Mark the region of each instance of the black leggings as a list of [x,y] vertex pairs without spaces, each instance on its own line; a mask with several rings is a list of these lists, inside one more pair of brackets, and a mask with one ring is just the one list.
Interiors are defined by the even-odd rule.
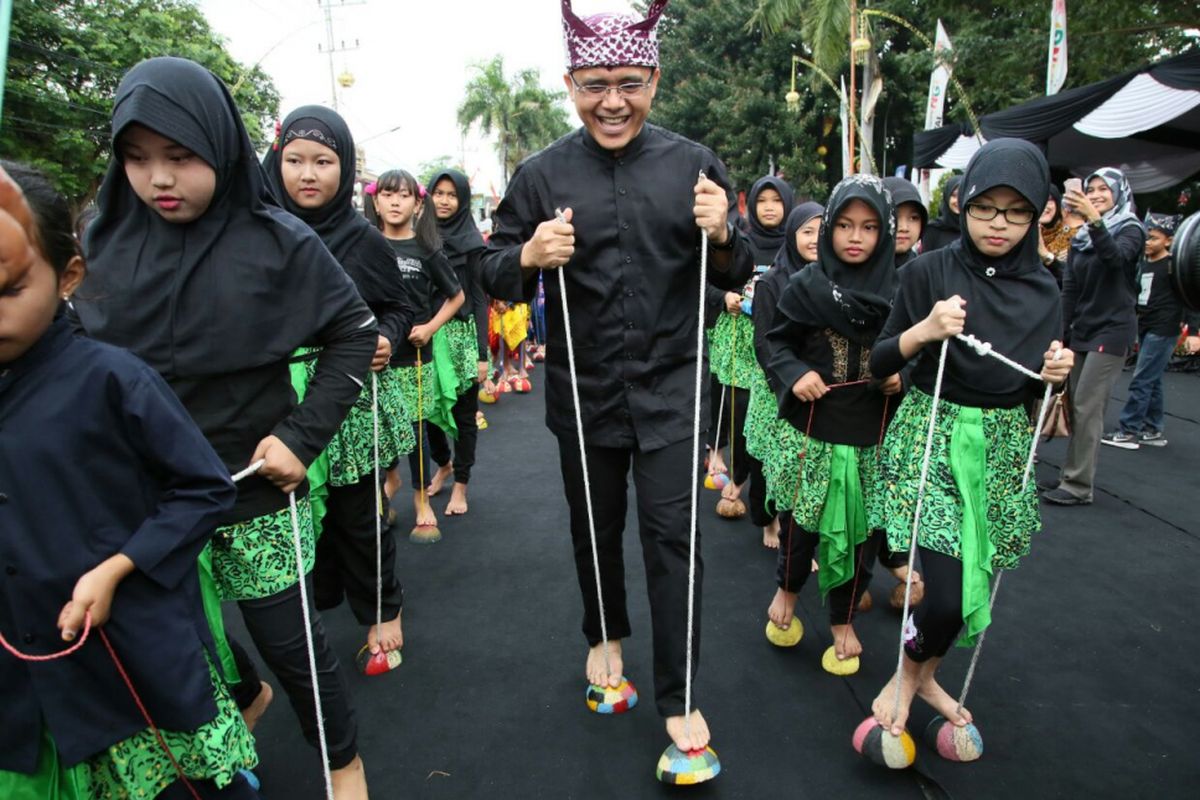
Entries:
[[[717,449],[729,444],[731,413],[733,416],[734,440],[730,457],[727,463],[732,459],[733,471],[731,476],[735,484],[741,485],[750,477],[752,466],[751,460],[746,450],[746,441],[744,431],[744,425],[749,406],[750,390],[723,386],[714,375],[711,382],[711,393],[710,402],[712,417],[712,424],[717,433]],[[721,392],[724,391],[724,403],[721,402]]]
[[[238,774],[230,784],[223,789],[218,789],[214,781],[189,779],[192,786],[203,800],[258,800],[262,796],[252,788],[244,776]],[[157,800],[192,800],[193,796],[182,782],[177,780],[156,796]]]
[[[282,686],[297,717],[306,740],[314,747],[318,747],[318,732],[302,617],[299,583],[279,593],[265,598],[238,601],[246,627],[263,660]],[[354,711],[350,703],[348,686],[336,656],[328,644],[320,616],[313,608],[310,619],[331,770],[341,769],[351,763],[357,754],[357,726]],[[247,696],[252,701],[258,694],[261,680],[253,663],[243,649],[231,637],[229,641],[241,678],[235,693],[239,707],[244,708]],[[311,575],[307,579],[309,595],[313,596]]]
[[452,454],[447,434],[440,428],[435,425],[428,426],[427,435],[432,460],[441,468],[453,460],[454,481],[458,483],[467,484],[475,461],[478,432],[476,414],[478,410],[478,387],[473,383],[464,394],[459,395],[452,409],[452,414],[458,430]]
[[[811,564],[819,542],[819,534],[794,525],[791,513],[780,514],[781,534],[780,548],[777,560],[777,586],[785,591],[798,594],[811,574]],[[829,591],[827,605],[831,625],[845,625],[852,621],[858,602],[870,583],[877,539],[871,536],[855,549],[856,572],[853,578]]]
[[933,657],[944,657],[957,638],[963,626],[962,607],[962,564],[959,559],[919,547],[920,569],[925,586],[924,598],[914,611],[913,618],[917,633],[916,637],[905,644],[905,652],[910,659],[917,662],[924,662]]
[[[423,425],[413,422],[413,428],[414,436],[417,440],[417,445],[408,455],[408,460],[412,485],[414,491],[421,487],[422,480],[421,469],[426,485],[431,477],[430,458],[430,433],[438,427],[429,421],[424,421]],[[422,427],[426,432],[422,443]]]
[[[313,575],[316,609],[323,610],[335,608],[345,599],[358,622],[367,626],[376,622],[376,519],[382,516],[376,512],[376,488],[372,476],[368,475],[357,483],[347,486],[330,486],[322,534],[318,540]],[[386,621],[397,618],[403,603],[402,588],[396,573],[396,546],[393,531],[383,521],[381,525],[382,619]]]

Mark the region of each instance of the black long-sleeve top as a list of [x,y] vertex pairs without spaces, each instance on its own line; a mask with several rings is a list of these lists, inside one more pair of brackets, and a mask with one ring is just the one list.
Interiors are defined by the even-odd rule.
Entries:
[[[708,148],[648,123],[622,153],[605,150],[581,128],[526,160],[516,172],[497,211],[495,230],[483,259],[484,286],[494,298],[527,302],[537,289],[536,271],[520,267],[520,251],[540,223],[554,218],[556,209],[573,208],[575,255],[565,267],[585,438],[590,444],[650,451],[687,439],[692,433],[701,233],[694,220],[694,188],[700,171],[726,189],[730,222],[737,222],[737,203],[722,162]],[[547,361],[547,426],[557,435],[571,435],[575,428],[557,274],[546,272]],[[720,288],[740,288],[751,275],[753,259],[748,240],[735,226],[729,259],[723,271],[709,258],[709,280]]]
[[1063,335],[1066,345],[1077,352],[1096,351],[1124,355],[1137,339],[1136,305],[1138,264],[1144,249],[1145,234],[1140,225],[1127,225],[1113,235],[1103,226],[1087,225],[1093,246],[1085,251],[1072,247],[1068,255],[1062,286],[1064,329]]
[[340,264],[354,283],[360,295],[376,318],[378,325],[378,334],[388,339],[394,351],[401,342],[406,342],[417,315],[417,309],[403,289],[396,263],[396,257],[387,239],[376,229],[370,227]]
[[[196,561],[222,514],[232,506],[237,495],[226,468],[160,375],[126,351],[73,335],[68,321],[60,319],[22,357],[0,369],[0,633],[22,651],[39,656],[66,648],[55,623],[79,578],[108,558],[123,553],[136,567],[118,586],[105,631],[158,725],[171,730],[194,730],[217,714],[204,649],[213,645],[200,599]],[[32,664],[0,652],[0,770],[33,773],[37,767],[41,725],[47,725],[65,765],[72,765],[145,728],[145,722],[108,655],[95,635],[70,657]]]
[[774,265],[756,284],[753,305],[754,348],[756,359],[766,374],[768,383],[773,391],[777,391],[768,368],[772,353],[772,349],[767,339],[767,335],[775,321],[775,316],[779,301],[792,275],[799,271],[786,264]]

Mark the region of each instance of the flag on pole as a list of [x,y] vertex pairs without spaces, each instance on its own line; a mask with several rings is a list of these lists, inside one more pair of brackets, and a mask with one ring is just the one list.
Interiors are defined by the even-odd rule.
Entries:
[[1057,93],[1065,83],[1068,69],[1068,53],[1066,0],[1052,0],[1051,19],[1049,39],[1046,90],[1046,95],[1052,95]]
[[926,107],[925,130],[941,127],[943,123],[944,106],[947,87],[951,72],[949,64],[952,48],[948,35],[940,19],[937,25],[934,53],[937,64],[931,74],[928,99]]
[[840,130],[842,157],[842,177],[844,178],[851,174],[851,155],[849,149],[849,140],[850,124],[847,103],[847,97],[844,77],[839,76],[840,86]]

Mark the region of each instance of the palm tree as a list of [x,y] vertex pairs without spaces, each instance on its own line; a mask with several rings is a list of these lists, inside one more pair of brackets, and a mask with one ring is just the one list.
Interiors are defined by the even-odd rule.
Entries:
[[800,31],[812,54],[813,61],[826,72],[833,73],[839,70],[847,55],[850,27],[850,6],[848,0],[759,0],[758,5],[749,22],[752,26],[758,25],[768,34],[777,33],[796,21],[800,21]]
[[565,109],[560,105],[566,93],[546,90],[539,83],[539,73],[532,69],[521,70],[510,80],[505,77],[502,57],[496,56],[491,61],[475,66],[476,73],[466,86],[464,99],[458,110],[457,120],[464,135],[476,123],[484,134],[497,133],[496,149],[501,160],[504,184],[521,160],[569,132]]

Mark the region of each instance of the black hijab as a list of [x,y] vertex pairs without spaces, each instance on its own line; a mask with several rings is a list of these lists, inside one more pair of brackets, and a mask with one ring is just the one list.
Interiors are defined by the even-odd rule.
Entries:
[[437,184],[444,179],[448,179],[453,183],[458,201],[458,208],[452,216],[445,220],[438,219],[438,227],[443,246],[443,251],[452,266],[459,267],[473,253],[483,251],[486,246],[482,237],[471,216],[471,196],[468,176],[456,170],[448,169],[437,174],[428,182],[427,193],[431,196]]
[[[960,232],[960,215],[953,212],[950,206],[950,200],[963,181],[963,176],[955,175],[948,180],[944,186],[939,209],[939,216],[928,223],[930,228],[956,233]],[[958,199],[960,210],[964,207],[961,192]]]
[[1050,184],[1049,189],[1049,199],[1053,200],[1055,204],[1055,214],[1051,221],[1041,226],[1045,231],[1053,231],[1061,227],[1063,218],[1062,199],[1061,191],[1054,184]]
[[[357,212],[353,205],[356,170],[355,144],[347,124],[337,112],[322,106],[309,105],[298,108],[289,114],[282,124],[280,138],[264,157],[263,164],[268,184],[282,207],[308,224],[321,238],[331,253],[341,262],[371,227],[365,217]],[[307,209],[299,206],[285,190],[281,173],[284,151],[289,143],[297,139],[311,140],[330,148],[337,155],[341,169],[339,185],[333,198],[319,209]]]
[[[894,219],[888,192],[880,180],[874,176],[856,174],[843,179],[834,189],[826,206],[818,246],[818,261],[794,275],[780,302],[779,311],[794,321],[820,328],[829,327],[853,342],[866,346],[873,343],[890,313],[895,281],[894,254]],[[880,222],[880,233],[874,250],[865,263],[852,265],[842,262],[835,254],[832,240],[835,221],[848,204],[858,199],[874,210]]]
[[[226,374],[282,361],[358,298],[355,288],[308,226],[275,205],[235,103],[220,79],[199,65],[186,59],[163,57],[140,62],[125,75],[116,92],[111,126],[114,155],[98,194],[99,213],[85,236],[90,273],[73,302],[85,331],[99,339],[131,350],[168,379]],[[196,220],[183,224],[168,222],[139,199],[127,180],[119,147],[121,135],[133,124],[141,125],[188,148],[216,171],[216,190],[207,211]]]
[[[782,179],[772,176],[767,176],[755,181],[747,197],[747,221],[746,232],[751,242],[756,265],[772,264],[786,237],[786,220],[790,214],[794,205],[794,194],[792,188]],[[764,227],[757,217],[757,199],[764,189],[773,189],[779,194],[783,202],[783,214],[785,223],[772,228]]]
[[824,212],[824,208],[821,204],[814,201],[808,201],[794,208],[788,216],[784,226],[785,230],[785,245],[778,250],[774,263],[776,267],[784,269],[790,274],[802,268],[809,262],[800,254],[796,242],[796,234],[805,224],[814,218],[822,216]]
[[[891,196],[893,214],[897,214],[902,204],[913,204],[917,207],[921,220],[921,235],[917,237],[919,241],[929,223],[928,211],[916,187],[910,181],[898,176],[891,176],[881,179],[884,185],[888,190]],[[895,267],[899,268],[917,256],[916,249],[916,241],[906,253],[895,256]]]

